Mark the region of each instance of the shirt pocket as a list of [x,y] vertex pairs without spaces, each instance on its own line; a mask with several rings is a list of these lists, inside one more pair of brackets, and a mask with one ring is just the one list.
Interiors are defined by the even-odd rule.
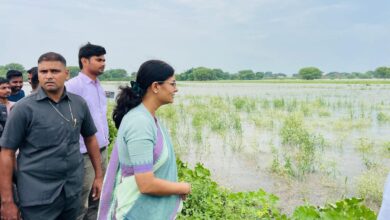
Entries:
[[66,134],[63,132],[65,132],[63,128],[65,125],[61,126],[54,124],[58,122],[54,122],[50,123],[46,122],[44,123],[38,123],[34,126],[31,129],[29,137],[27,139],[31,144],[37,148],[44,148],[58,146],[61,142]]

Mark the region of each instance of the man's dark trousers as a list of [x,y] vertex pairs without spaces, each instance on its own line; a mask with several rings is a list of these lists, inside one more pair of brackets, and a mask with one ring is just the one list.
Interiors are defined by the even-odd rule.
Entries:
[[22,215],[23,220],[76,220],[81,204],[80,194],[70,197],[66,198],[64,190],[63,189],[59,196],[55,199],[53,203],[47,205],[43,205],[24,207],[20,207]]

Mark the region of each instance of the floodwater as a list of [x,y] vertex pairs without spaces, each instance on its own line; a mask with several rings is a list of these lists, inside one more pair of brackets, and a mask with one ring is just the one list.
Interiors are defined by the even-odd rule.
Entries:
[[[303,179],[299,179],[278,175],[269,170],[273,159],[272,146],[282,151],[287,149],[283,148],[279,137],[280,125],[276,124],[273,130],[256,128],[250,121],[242,121],[243,132],[241,140],[241,146],[239,150],[226,147],[233,141],[238,141],[231,137],[225,140],[211,133],[206,134],[206,142],[202,146],[192,143],[188,146],[188,150],[181,154],[182,159],[192,165],[200,162],[210,169],[214,180],[223,186],[236,191],[247,191],[262,188],[277,195],[280,199],[280,207],[289,214],[296,206],[307,203],[318,205],[336,201],[346,197],[359,196],[358,181],[365,172],[371,172],[367,167],[362,158],[362,154],[356,150],[358,144],[361,139],[373,142],[375,152],[366,157],[377,166],[390,170],[390,157],[383,157],[382,144],[390,141],[390,123],[378,123],[376,116],[379,111],[390,115],[390,85],[351,85],[329,84],[296,84],[216,83],[181,83],[175,105],[185,101],[186,95],[205,97],[213,96],[230,97],[240,96],[271,100],[277,99],[305,101],[322,100],[330,105],[335,105],[339,103],[346,103],[352,108],[339,108],[331,112],[331,116],[325,118],[314,116],[308,118],[309,122],[314,133],[323,136],[327,146],[317,154],[319,164],[316,171],[307,175]],[[332,125],[340,119],[349,117],[351,109],[355,112],[352,121],[367,120],[371,122],[367,126],[357,129],[342,128],[338,131],[332,131]],[[383,181],[387,173],[377,173],[379,181]],[[378,203],[366,203],[375,210],[379,210]],[[358,114],[366,114],[359,118]],[[375,107],[381,106],[380,111]],[[177,130],[189,128],[183,127]]]
[[[270,166],[274,158],[272,151],[273,147],[281,151],[289,149],[283,148],[279,135],[280,125],[276,123],[274,129],[259,129],[247,120],[242,122],[243,133],[240,139],[230,135],[223,141],[218,135],[208,132],[201,144],[192,142],[185,142],[186,146],[179,151],[181,159],[193,166],[198,162],[203,163],[206,168],[210,169],[213,179],[221,185],[234,191],[249,191],[261,188],[280,197],[279,205],[282,209],[289,213],[297,206],[307,203],[318,205],[336,201],[346,197],[359,196],[358,183],[360,177],[365,173],[370,171],[362,158],[362,154],[356,150],[359,140],[365,139],[374,145],[374,152],[366,157],[380,168],[390,170],[390,156],[383,156],[382,143],[390,142],[390,122],[380,123],[375,119],[379,111],[390,116],[390,85],[360,85],[334,84],[252,83],[199,83],[179,82],[178,87],[179,91],[176,97],[175,105],[186,102],[186,95],[205,97],[215,96],[226,97],[247,97],[270,100],[277,99],[305,101],[322,100],[330,105],[349,105],[350,108],[336,108],[329,117],[312,116],[307,119],[313,132],[322,136],[327,144],[317,155],[319,163],[316,171],[307,175],[302,179],[298,179],[276,174],[270,171]],[[344,127],[342,123],[340,130],[333,130],[333,125],[343,118],[348,118],[352,110],[354,115],[352,121],[369,120],[368,124],[358,129]],[[118,92],[118,86],[129,84],[125,82],[104,82],[103,86],[106,91]],[[227,146],[236,140],[241,147],[237,150]],[[177,130],[187,130],[192,128],[187,124],[179,124]],[[367,203],[374,210],[378,211],[378,203]],[[386,173],[379,173],[377,177],[380,181],[384,180]],[[24,90],[29,94],[29,87],[25,86]],[[179,135],[177,142],[183,142]],[[358,114],[365,114],[358,119]]]

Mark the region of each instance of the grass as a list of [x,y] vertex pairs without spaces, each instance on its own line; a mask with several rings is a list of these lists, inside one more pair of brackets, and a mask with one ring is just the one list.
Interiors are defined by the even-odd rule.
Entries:
[[385,142],[383,143],[383,147],[382,151],[386,158],[390,158],[390,141]]
[[287,154],[285,166],[290,170],[293,176],[302,177],[307,173],[313,172],[315,169],[315,164],[317,149],[316,137],[307,130],[306,129],[303,124],[303,120],[301,116],[295,114],[290,116],[286,118],[280,131],[280,134],[282,142],[286,147],[286,154]]
[[372,154],[374,149],[374,142],[370,140],[366,137],[362,137],[361,139],[360,137],[356,146],[358,147],[356,148],[362,155]]
[[389,169],[388,168],[376,167],[376,168],[368,170],[364,172],[359,176],[357,178],[357,191],[358,195],[364,198],[366,198],[367,202],[376,204],[378,206],[381,204],[385,179],[389,171]]
[[383,112],[378,112],[377,117],[378,122],[383,123],[390,122],[390,115],[387,114]]

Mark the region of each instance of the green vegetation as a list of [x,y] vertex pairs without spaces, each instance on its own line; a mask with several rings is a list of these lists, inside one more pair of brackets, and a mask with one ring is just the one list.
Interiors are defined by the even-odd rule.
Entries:
[[[388,85],[369,86],[373,84],[385,84],[390,82],[385,80],[315,80],[311,81],[294,79],[281,81],[302,83],[302,87],[306,93],[300,94],[275,94],[265,90],[252,96],[244,95],[177,95],[174,105],[163,106],[157,113],[158,117],[170,131],[176,154],[191,165],[178,161],[180,180],[193,182],[193,192],[184,204],[184,208],[178,219],[355,219],[357,215],[363,219],[375,219],[375,212],[367,207],[377,211],[380,204],[384,178],[388,172],[380,169],[383,164],[387,165],[390,157],[390,145],[388,139],[371,135],[376,129],[389,129],[388,117],[390,113],[389,100],[380,96],[368,100],[356,98],[353,93],[341,94],[337,90],[351,89],[363,97],[367,90],[387,89]],[[282,192],[266,185],[260,185],[272,193],[267,193],[261,189],[250,192],[236,192],[220,186],[212,180],[210,171],[196,162],[202,162],[216,172],[216,180],[224,182],[241,169],[258,170],[262,180],[285,187]],[[214,163],[219,160],[234,170],[227,175],[214,167]],[[321,193],[321,202],[312,198],[313,188],[308,182],[316,184],[316,193]],[[358,85],[310,85],[318,83],[329,83],[333,81]],[[291,205],[291,198],[307,201],[304,206]],[[353,174],[346,172],[344,165],[351,163],[358,166],[351,167]],[[337,201],[341,201],[319,207],[311,204],[322,204],[326,201]],[[312,87],[321,89],[322,94],[308,91]],[[365,200],[355,198],[345,199],[347,195],[361,197]],[[212,81],[210,85],[218,87],[220,82]],[[255,80],[250,82],[262,83],[269,80]],[[239,157],[239,161],[232,161],[232,156]],[[187,87],[197,83],[182,83]],[[246,85],[239,83],[240,89]],[[240,189],[235,183],[232,187]],[[229,83],[242,81],[225,81]],[[256,177],[257,173],[250,171]],[[256,87],[251,84],[248,88]],[[283,205],[280,209],[278,202]],[[271,80],[276,83],[280,80]]]
[[[255,135],[253,144],[249,144],[247,132],[248,126],[260,133],[266,131],[276,134],[276,139],[280,139],[280,144],[272,139],[270,141],[272,160],[267,170],[283,178],[290,178],[296,181],[304,181],[308,175],[320,172],[325,175],[335,178],[339,175],[338,168],[338,161],[334,160],[322,161],[319,155],[323,154],[325,149],[333,145],[320,134],[315,134],[314,129],[329,130],[333,131],[335,127],[340,126],[338,132],[345,130],[364,129],[370,126],[372,119],[362,118],[359,108],[368,109],[376,109],[378,105],[355,105],[348,97],[331,100],[321,97],[317,97],[313,99],[300,99],[285,97],[271,97],[267,99],[254,97],[202,96],[184,96],[177,97],[176,104],[164,106],[157,112],[158,116],[164,123],[170,131],[178,157],[187,156],[190,148],[194,149],[195,155],[208,155],[215,146],[210,138],[216,139],[223,144],[225,150],[229,150],[256,159],[256,154],[262,153]],[[375,213],[365,205],[379,204],[381,192],[378,190],[382,180],[374,177],[375,173],[380,176],[385,176],[382,172],[376,171],[377,167],[375,161],[371,156],[375,154],[373,143],[366,138],[358,138],[353,143],[356,151],[364,156],[361,162],[372,164],[366,167],[368,174],[357,179],[357,195],[368,200],[354,198],[344,199],[338,202],[318,207],[309,204],[297,207],[289,214],[282,211],[278,204],[278,197],[261,189],[248,192],[234,192],[220,186],[212,180],[210,171],[200,164],[196,164],[193,169],[178,159],[179,176],[181,181],[188,181],[192,183],[193,191],[184,204],[184,207],[178,219],[355,219],[357,215],[363,219],[375,219]],[[340,133],[339,138],[333,143],[339,143],[341,150],[348,137],[347,133]],[[388,144],[384,141],[381,151],[390,152]],[[116,133],[115,129],[110,121],[110,134]],[[383,113],[387,114],[386,108],[381,107]],[[375,120],[376,114],[365,114],[372,115]],[[328,123],[333,120],[337,123]],[[332,119],[327,119],[331,115]]]
[[184,206],[181,213],[177,219],[229,219],[233,220],[238,219],[274,219],[285,220],[289,219],[293,220],[310,219],[357,219],[376,220],[376,214],[369,208],[361,204],[364,199],[356,198],[350,198],[339,201],[333,204],[329,203],[322,207],[318,207],[307,205],[297,207],[290,217],[280,211],[277,204],[279,199],[277,196],[267,193],[261,189],[249,192],[233,192],[225,188],[220,187],[216,182],[212,181],[210,175],[210,171],[198,163],[193,170],[187,167],[188,165],[177,159],[179,178],[180,180],[192,183],[192,192],[184,203]]
[[327,204],[323,207],[317,208],[319,207],[309,206],[311,205],[298,207],[294,212],[292,219],[296,220],[305,219],[365,219],[369,219],[376,220],[376,214],[371,210],[365,206],[360,204],[364,199],[356,198],[349,198],[351,199],[346,199],[337,202],[333,204]]
[[315,67],[306,67],[299,70],[298,74],[293,74],[292,76],[288,76],[284,73],[273,73],[269,71],[265,72],[256,72],[250,69],[246,70],[241,70],[235,73],[229,73],[224,71],[220,69],[212,69],[205,67],[195,67],[197,68],[192,68],[184,72],[177,75],[177,80],[182,81],[199,81],[222,80],[253,80],[276,79],[298,79],[300,78],[305,80],[322,79],[320,78],[327,79],[370,79],[374,78],[383,79],[390,78],[390,67],[380,67],[373,71],[361,72],[353,72],[349,73],[345,72],[330,72],[323,75],[322,71]]
[[286,215],[281,215],[280,212],[276,206],[278,199],[275,195],[269,194],[260,189],[260,190],[253,192],[241,192],[235,193],[227,189],[221,187],[215,182],[211,180],[210,171],[202,166],[201,164],[197,164],[193,170],[189,169],[188,166],[179,160],[177,160],[179,175],[179,180],[190,182],[192,185],[192,192],[184,203],[183,210],[177,219],[287,219]]
[[[128,81],[134,79],[136,73],[128,74],[126,70],[122,69],[108,69],[100,76],[99,77],[100,80],[107,81]],[[5,77],[8,70],[18,70],[22,72],[25,76],[27,73],[25,68],[23,65],[16,63],[10,63],[3,66],[0,65],[0,77]],[[79,67],[77,66],[70,66],[66,67],[68,68],[70,74],[70,78],[77,76],[80,71]],[[26,75],[24,78],[26,78],[27,79]]]
[[[290,80],[300,79],[309,80],[324,78],[322,79],[346,79],[350,80],[357,79],[386,79],[390,78],[390,67],[379,67],[372,71],[362,72],[353,72],[349,73],[345,72],[330,72],[323,75],[321,71],[316,67],[306,67],[299,70],[297,74],[290,75],[283,73],[274,73],[270,71],[254,71],[250,69],[241,70],[234,73],[230,73],[217,68],[213,69],[205,67],[198,67],[192,68],[181,73],[178,73],[176,77],[178,81],[204,81],[227,80],[236,80],[241,81],[245,80],[256,81],[269,80],[288,79],[280,82],[287,82]],[[123,69],[119,68],[117,69],[112,69],[106,70],[104,74],[99,77],[100,80],[107,81],[125,81],[134,80],[136,73],[134,72],[129,72]],[[5,65],[0,65],[0,76],[4,77],[7,71],[11,69],[18,70],[26,74],[25,66],[17,63],[10,63]],[[71,77],[76,76],[79,71],[79,66],[69,66],[70,73]]]
[[315,170],[315,166],[317,150],[321,144],[321,139],[312,134],[304,128],[303,123],[303,119],[298,115],[289,115],[285,120],[281,129],[280,134],[282,141],[286,148],[284,152],[286,152],[284,156],[285,160],[284,168],[286,169],[288,174],[301,178],[307,173],[313,172]]
[[357,187],[358,195],[366,199],[368,203],[381,203],[383,194],[383,187],[385,182],[385,178],[389,171],[389,168],[385,168],[376,166],[362,173],[357,179]]
[[379,67],[375,70],[374,75],[377,78],[390,78],[390,67]]
[[26,71],[23,65],[16,63],[11,63],[4,65],[0,65],[0,77],[4,77],[5,79],[7,71],[10,70],[17,70],[21,72],[26,74]]
[[302,79],[311,80],[316,79],[320,79],[322,77],[322,73],[324,73],[319,69],[315,67],[307,67],[300,69],[298,74]]
[[377,118],[378,122],[382,123],[389,122],[390,122],[390,115],[387,114],[383,112],[379,112],[377,115]]

